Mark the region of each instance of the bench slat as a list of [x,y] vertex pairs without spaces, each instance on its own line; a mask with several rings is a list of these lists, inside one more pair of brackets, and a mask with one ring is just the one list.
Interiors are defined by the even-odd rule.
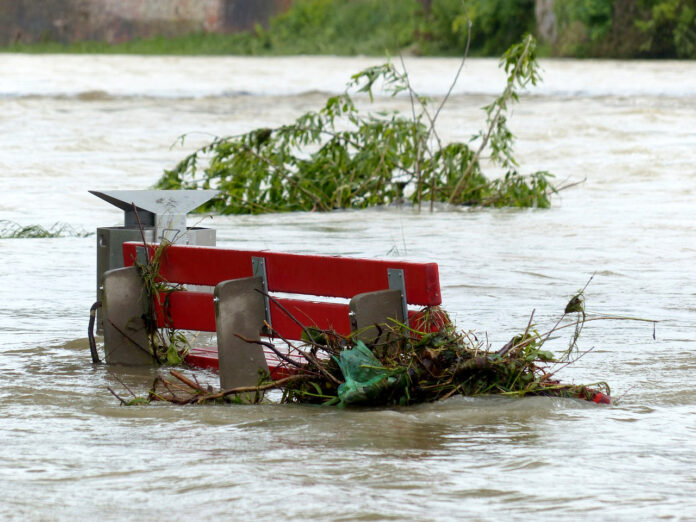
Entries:
[[[179,329],[212,332],[216,331],[213,295],[208,293],[185,291],[171,292],[167,297],[160,295],[160,302],[156,304],[155,309],[158,327],[172,327]],[[308,301],[294,299],[280,298],[278,300],[294,317],[307,326],[314,326],[324,329],[332,329],[343,335],[348,335],[350,331],[349,309],[346,304]],[[271,302],[271,320],[273,328],[284,337],[291,340],[301,340],[302,328],[286,315],[276,304]],[[168,317],[165,321],[162,304],[168,299]]]
[[[219,371],[219,358],[217,347],[193,347],[186,359],[187,364],[198,368],[211,370],[215,371]],[[289,376],[293,374],[292,368],[288,368],[288,364],[278,358],[271,350],[265,349],[264,351],[269,366],[269,370],[271,379],[276,380]]]
[[[176,329],[212,332],[216,331],[213,295],[209,293],[186,291],[171,292],[167,298],[160,293],[160,301],[154,304],[158,328],[172,327]],[[306,326],[313,326],[327,330],[333,330],[344,336],[350,335],[351,329],[348,304],[331,303],[282,298],[276,299],[297,319]],[[285,338],[291,340],[301,340],[302,329],[275,304],[271,301],[271,319],[273,328]],[[420,311],[409,310],[409,319],[416,328],[421,317]],[[163,307],[164,300],[168,299],[168,318],[165,322]],[[437,329],[439,323],[435,323],[434,329]]]
[[[388,288],[387,269],[403,269],[408,303],[424,306],[435,306],[442,304],[437,263],[420,263],[292,254],[261,251],[242,251],[223,248],[170,245],[162,257],[160,271],[162,278],[168,282],[213,286],[225,280],[252,276],[252,257],[264,257],[269,291],[334,297],[351,298],[357,294]],[[123,245],[125,267],[134,264],[137,242],[129,242]],[[152,253],[157,246],[148,245]]]

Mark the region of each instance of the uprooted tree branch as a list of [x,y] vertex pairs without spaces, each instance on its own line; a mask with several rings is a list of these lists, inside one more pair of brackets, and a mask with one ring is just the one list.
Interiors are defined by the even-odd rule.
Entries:
[[[513,150],[514,135],[508,127],[506,114],[524,89],[540,80],[535,41],[530,34],[503,55],[501,63],[508,77],[502,94],[486,107],[486,126],[469,142],[480,142],[476,150],[463,142],[443,143],[437,133],[436,122],[461,72],[461,66],[448,93],[433,111],[430,99],[414,91],[403,63],[401,69],[390,63],[366,69],[354,75],[343,94],[328,98],[321,110],[307,112],[293,123],[275,128],[259,128],[240,135],[218,138],[188,156],[159,179],[157,187],[163,189],[186,189],[215,188],[221,193],[201,209],[228,214],[308,210],[327,211],[340,208],[362,208],[408,200],[420,208],[423,202],[446,202],[457,205],[548,207],[550,195],[560,189],[550,182],[551,174],[543,170],[526,176],[519,173]],[[359,93],[368,94],[370,102],[379,88],[392,97],[408,92],[412,108],[410,117],[396,112],[360,112],[353,97]],[[507,170],[501,178],[489,179],[482,173],[481,160],[487,150],[491,163]]]

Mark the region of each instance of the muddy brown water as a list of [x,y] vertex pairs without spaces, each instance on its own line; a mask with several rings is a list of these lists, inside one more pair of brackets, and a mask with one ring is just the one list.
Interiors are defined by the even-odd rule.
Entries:
[[[570,296],[596,274],[587,292],[588,312],[657,319],[656,340],[650,324],[611,321],[587,324],[580,347],[594,350],[559,375],[567,382],[608,381],[619,404],[608,407],[561,399],[455,398],[435,405],[358,411],[272,405],[180,408],[169,405],[122,408],[105,387],[121,389],[118,378],[139,393],[146,392],[155,370],[112,370],[91,364],[85,332],[95,289],[95,238],[0,239],[0,476],[3,482],[0,519],[276,519],[390,519],[409,520],[486,519],[563,516],[575,519],[695,518],[696,506],[696,63],[545,61],[545,82],[526,95],[511,117],[523,170],[551,170],[561,180],[587,180],[554,198],[551,210],[436,209],[433,213],[394,208],[320,214],[214,217],[201,223],[216,228],[221,246],[438,262],[445,305],[459,324],[499,347],[525,327],[532,309],[540,328],[552,326]],[[348,75],[376,61],[358,58],[191,58],[0,55],[0,220],[49,226],[60,220],[85,231],[121,223],[121,212],[88,194],[87,189],[142,189],[154,184],[162,170],[211,137],[284,122],[321,103],[327,93],[340,92]],[[494,60],[471,60],[439,123],[443,139],[466,139],[481,126],[483,106],[503,85]],[[411,59],[407,62],[417,88],[436,98],[443,96],[458,64],[452,59]],[[410,111],[408,100],[377,98],[378,107]],[[191,133],[183,146],[169,147],[183,133]],[[565,349],[565,337],[552,341],[555,351]]]

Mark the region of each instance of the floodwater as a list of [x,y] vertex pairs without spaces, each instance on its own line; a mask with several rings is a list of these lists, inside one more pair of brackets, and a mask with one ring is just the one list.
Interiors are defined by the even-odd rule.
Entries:
[[[201,222],[218,230],[219,244],[233,247],[432,261],[439,263],[444,304],[462,328],[474,330],[497,348],[525,327],[533,309],[540,329],[551,327],[571,295],[596,274],[586,293],[589,313],[656,319],[655,339],[651,323],[616,321],[588,322],[580,348],[592,351],[558,375],[569,383],[609,382],[618,404],[603,406],[562,399],[455,398],[439,404],[364,411],[285,406],[121,407],[106,386],[127,395],[119,379],[139,394],[147,391],[155,370],[115,370],[91,364],[85,333],[95,290],[95,238],[0,239],[0,519],[390,519],[407,520],[488,519],[562,516],[573,519],[696,518],[696,62],[544,61],[545,82],[525,95],[511,117],[522,171],[549,170],[562,182],[586,181],[559,194],[550,210],[437,209],[434,213],[395,208],[321,214],[215,217]],[[378,61],[359,58],[191,58],[0,55],[0,220],[47,226],[59,221],[85,231],[121,223],[121,211],[86,193],[90,189],[143,189],[153,185],[162,171],[209,138],[282,123],[320,104],[327,94],[340,92],[350,74]],[[470,60],[438,123],[443,139],[467,139],[484,123],[481,108],[504,84],[495,60]],[[437,99],[445,93],[457,67],[456,59],[407,59],[415,87]],[[377,107],[411,111],[407,98],[376,99]],[[563,350],[568,339],[558,338],[552,349]],[[184,147],[171,143],[188,132]]]

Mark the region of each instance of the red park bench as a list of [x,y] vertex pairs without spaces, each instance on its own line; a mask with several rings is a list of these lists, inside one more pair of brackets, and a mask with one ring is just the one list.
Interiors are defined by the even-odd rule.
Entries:
[[[160,257],[159,277],[168,283],[214,287],[214,292],[183,289],[161,294],[158,302],[154,303],[158,327],[217,333],[217,348],[193,348],[187,359],[188,364],[206,368],[219,369],[221,386],[227,388],[257,384],[259,370],[268,370],[277,378],[280,365],[258,345],[243,341],[239,336],[258,340],[264,333],[264,320],[270,324],[275,334],[289,340],[302,340],[303,326],[335,330],[340,334],[377,332],[373,325],[387,322],[389,317],[403,322],[406,315],[412,320],[417,311],[408,309],[408,305],[437,306],[441,301],[437,264],[240,250],[212,247],[168,245]],[[106,272],[104,279],[104,338],[107,363],[126,364],[152,364],[152,356],[143,348],[148,346],[146,329],[147,305],[141,279],[135,264],[136,259],[145,260],[145,248],[140,242],[123,243],[124,267]],[[148,245],[149,255],[153,255],[158,245]],[[322,299],[337,298],[350,299],[348,303]],[[281,309],[286,309],[301,325]]]

